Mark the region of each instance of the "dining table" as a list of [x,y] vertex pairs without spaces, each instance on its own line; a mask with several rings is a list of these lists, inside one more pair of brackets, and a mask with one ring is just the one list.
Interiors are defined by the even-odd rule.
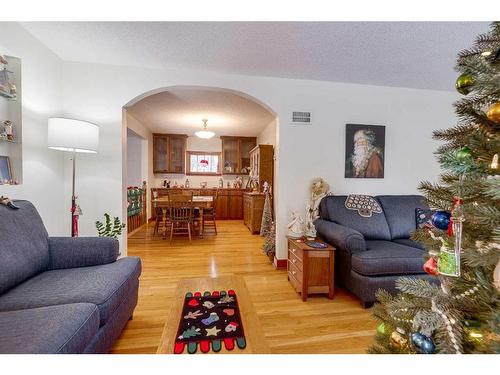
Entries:
[[[186,206],[191,206],[193,209],[197,207],[200,211],[200,217],[203,217],[203,211],[204,209],[212,207],[213,203],[213,196],[193,196],[191,202],[186,202]],[[169,196],[164,196],[151,200],[155,208],[160,208],[162,211],[163,220],[166,224],[167,215],[167,211],[170,206]],[[167,227],[165,224],[163,232],[163,238],[166,238]],[[203,232],[200,227],[198,233],[199,238],[203,238]]]

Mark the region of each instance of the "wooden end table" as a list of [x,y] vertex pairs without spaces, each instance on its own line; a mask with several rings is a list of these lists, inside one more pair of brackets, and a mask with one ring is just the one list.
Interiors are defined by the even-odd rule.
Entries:
[[288,237],[288,279],[297,292],[301,294],[303,301],[307,301],[308,294],[328,293],[328,298],[333,299],[334,295],[334,262],[335,248],[318,238],[313,241],[325,243],[327,247],[322,249],[314,248],[306,245],[307,239],[295,239]]

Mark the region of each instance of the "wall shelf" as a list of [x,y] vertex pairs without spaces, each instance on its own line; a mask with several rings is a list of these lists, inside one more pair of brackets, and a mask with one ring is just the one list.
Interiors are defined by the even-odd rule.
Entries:
[[[8,157],[10,168],[10,180],[18,184],[22,184],[23,170],[22,145],[22,74],[21,59],[13,56],[3,55],[3,57],[7,62],[7,64],[0,64],[0,132],[4,132],[4,122],[8,120],[12,125],[12,133],[13,139],[0,138],[0,156],[4,156]],[[0,179],[4,184],[8,179],[4,168],[0,173]],[[13,90],[14,95],[8,90]]]

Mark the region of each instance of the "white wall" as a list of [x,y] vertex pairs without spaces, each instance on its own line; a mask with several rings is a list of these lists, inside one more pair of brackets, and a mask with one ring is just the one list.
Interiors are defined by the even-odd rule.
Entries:
[[[285,228],[292,209],[304,209],[311,179],[320,175],[329,182],[334,193],[400,194],[417,192],[418,181],[425,179],[436,180],[438,166],[432,153],[437,146],[431,139],[431,130],[445,127],[455,122],[452,103],[457,98],[456,93],[326,82],[222,74],[190,70],[152,69],[76,63],[64,63],[63,100],[65,113],[97,123],[101,126],[101,140],[100,153],[82,161],[87,190],[81,192],[81,201],[88,213],[81,231],[92,229],[95,218],[106,211],[116,215],[123,211],[124,196],[116,193],[122,189],[122,170],[125,148],[122,144],[122,106],[146,92],[177,85],[219,87],[242,92],[265,104],[278,115],[276,146],[277,164],[275,189],[277,218],[278,258],[286,258]],[[345,123],[381,124],[386,126],[385,180],[344,179]],[[288,121],[291,111],[312,111],[314,124],[310,126],[291,126]]]
[[66,200],[70,203],[71,195],[64,195],[64,153],[47,149],[47,117],[62,116],[61,82],[62,78],[62,61],[47,48],[16,23],[6,22],[0,22],[0,53],[18,57],[22,59],[22,125],[23,179],[21,185],[13,186],[0,185],[0,195],[8,196],[12,198],[29,200],[35,205],[41,216],[50,235],[69,235],[71,226],[70,211],[65,209]]
[[257,144],[263,144],[276,146],[276,140],[277,120],[273,119],[262,131],[257,137]]
[[127,135],[127,186],[142,186],[143,176],[143,141],[145,141],[134,132],[128,128]]

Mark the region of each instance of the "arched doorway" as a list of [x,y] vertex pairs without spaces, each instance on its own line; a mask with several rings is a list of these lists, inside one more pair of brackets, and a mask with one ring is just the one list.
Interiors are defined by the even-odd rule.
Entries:
[[[171,86],[148,91],[129,101],[123,108],[123,127],[122,131],[124,135],[131,130],[146,140],[149,146],[146,163],[149,171],[146,179],[148,184],[148,194],[147,201],[150,202],[150,188],[158,186],[166,176],[153,172],[152,139],[152,133],[182,133],[192,137],[196,130],[201,130],[203,118],[208,118],[209,129],[215,131],[216,137],[225,136],[254,136],[261,142],[273,145],[277,154],[278,145],[277,141],[278,119],[276,112],[260,100],[243,92],[225,88],[201,86]],[[128,154],[127,137],[123,136],[123,160],[129,160],[132,156]],[[123,185],[125,190],[127,186],[127,163],[123,163]],[[123,212],[125,217],[127,213],[127,194],[124,190]],[[276,184],[278,171],[275,164],[275,177],[272,185]],[[190,182],[198,184],[200,180],[193,176]],[[148,206],[148,218],[151,217],[151,207]],[[194,137],[190,144],[199,144]],[[186,175],[180,174],[180,179],[186,180]],[[180,186],[180,180],[171,176],[172,180],[177,180]],[[210,152],[210,148],[202,150]],[[231,181],[229,174],[226,178]],[[209,184],[214,183],[213,178]]]

